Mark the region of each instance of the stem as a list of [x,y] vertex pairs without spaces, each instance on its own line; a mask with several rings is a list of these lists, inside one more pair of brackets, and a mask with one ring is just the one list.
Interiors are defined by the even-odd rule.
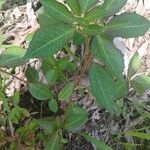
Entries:
[[14,78],[15,78],[27,85],[28,83],[29,82],[25,81],[22,79],[16,76],[11,74],[12,73],[9,73],[6,71],[0,68],[0,72],[8,75],[13,77]]
[[86,36],[85,41],[84,50],[84,54],[81,65],[80,66],[79,75],[76,79],[75,81],[75,85],[79,85],[79,84],[82,79],[82,78],[84,75],[91,61],[90,51],[89,50],[90,38]]

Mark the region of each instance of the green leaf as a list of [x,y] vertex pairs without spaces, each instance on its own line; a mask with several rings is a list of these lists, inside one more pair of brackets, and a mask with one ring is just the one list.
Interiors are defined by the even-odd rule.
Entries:
[[127,81],[124,79],[120,80],[118,80],[114,82],[114,91],[115,89],[114,96],[115,94],[115,99],[119,99],[128,94],[128,90],[129,86]]
[[54,132],[54,135],[53,135],[49,138],[47,142],[45,142],[44,146],[44,150],[62,150],[61,137],[60,133],[59,132],[58,130],[55,134]]
[[106,68],[110,74],[116,77],[117,78],[121,79],[123,78],[123,74],[122,76],[124,69],[124,63],[123,56],[119,50],[115,48],[113,44],[109,41],[104,38],[103,38],[99,36],[98,36],[92,40],[91,49],[92,53],[95,57],[101,61],[102,60],[105,64]]
[[25,53],[25,57],[26,59],[33,58],[37,58],[53,56],[53,54],[57,53],[57,52],[63,48],[72,37],[74,32],[72,28],[68,26],[63,24],[59,24],[59,25],[53,27],[49,26],[42,28],[37,32],[35,34],[30,44],[26,54]]
[[14,46],[12,46],[8,48],[0,55],[0,65],[1,67],[12,68],[16,68],[14,67],[19,66],[25,64],[26,62],[23,58],[24,55],[26,51],[22,48],[20,47]]
[[55,130],[58,130],[62,128],[63,126],[63,121],[61,117],[57,116],[56,117],[53,122],[54,122],[54,126]]
[[51,14],[50,15],[57,20],[59,20],[63,22],[69,23],[73,23],[74,21],[74,17],[71,13],[67,8],[68,7],[66,7],[60,3],[55,0],[41,0],[41,2],[45,10],[46,15],[47,14]]
[[76,14],[76,15],[80,15],[80,9],[79,5],[78,0],[65,0],[70,8],[71,8],[72,12]]
[[91,35],[91,36],[99,34],[103,32],[104,31],[104,27],[99,25],[93,24],[94,25],[89,25],[83,26],[83,32],[87,34],[87,35]]
[[77,0],[79,3],[81,11],[83,14],[92,7],[96,4],[97,0]]
[[107,145],[103,142],[89,135],[81,133],[81,134],[86,140],[90,142],[96,146],[97,150],[114,150],[112,148]]
[[127,74],[129,79],[134,75],[136,74],[139,69],[140,69],[142,65],[142,61],[138,52],[136,52],[131,59],[128,66],[128,73]]
[[46,13],[41,14],[40,13],[38,17],[39,23],[41,27],[48,26],[48,25],[52,27],[53,26],[58,25],[56,24],[61,23],[59,21],[55,19],[51,16],[49,15],[51,14],[49,14],[45,12]]
[[60,91],[58,95],[58,98],[60,101],[64,101],[69,100],[69,99],[72,94],[74,87],[74,83],[73,82],[69,82],[71,83],[66,84],[64,88]]
[[44,100],[52,98],[52,96],[51,92],[47,86],[45,84],[41,83],[30,83],[29,86],[29,91],[33,97],[34,97],[39,100]]
[[51,99],[48,104],[50,110],[55,113],[58,111],[58,105],[56,100],[55,99]]
[[125,135],[129,136],[138,137],[138,138],[150,140],[150,134],[149,133],[145,133],[133,131],[128,131],[124,133],[126,134]]
[[48,134],[46,133],[52,134],[54,129],[53,120],[51,118],[47,117],[47,118],[34,120],[36,121],[36,125],[37,124],[43,129],[44,133]]
[[111,78],[107,72],[102,68],[98,65],[96,64],[94,64],[90,66],[89,73],[89,77],[92,90],[93,95],[95,96],[97,103],[104,107],[105,108],[110,112],[113,112],[115,104],[114,100],[115,94],[114,89],[114,85],[111,79]]
[[27,78],[29,82],[33,83],[34,82],[38,82],[39,80],[39,78],[38,71],[33,68],[29,67],[28,68],[26,71],[26,78]]
[[114,15],[116,13],[126,4],[127,0],[104,0],[104,3],[102,5],[98,6],[95,7],[95,8],[88,12],[86,16],[85,15],[86,20],[90,20],[92,21],[96,20],[100,20],[100,19],[108,17]]
[[45,77],[49,84],[52,85],[57,81],[58,73],[56,69],[51,69],[49,70],[45,73]]
[[131,81],[130,80],[131,84],[136,92],[141,95],[144,91],[150,89],[150,76],[142,75],[139,75],[135,76]]
[[19,104],[20,98],[20,93],[19,92],[15,92],[13,96],[12,97],[12,102],[13,106],[17,106]]
[[109,36],[116,37],[120,36],[118,37],[129,38],[136,37],[144,35],[146,31],[150,28],[150,21],[145,18],[142,16],[135,13],[131,13],[125,12],[127,13],[124,13],[118,16],[116,16],[105,26],[109,28],[109,32],[106,34],[109,34]]
[[69,131],[74,132],[76,132],[82,129],[84,126],[88,118],[88,114],[86,110],[74,104],[70,104],[65,111],[64,122],[64,128]]
[[73,44],[78,45],[83,44],[85,40],[85,37],[81,35],[77,32],[76,31],[73,37]]

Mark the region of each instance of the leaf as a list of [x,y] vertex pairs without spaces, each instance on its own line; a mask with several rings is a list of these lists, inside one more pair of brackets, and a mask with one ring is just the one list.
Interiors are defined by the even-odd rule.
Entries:
[[79,3],[81,11],[83,14],[92,7],[96,4],[97,0],[77,0]]
[[128,131],[124,133],[126,134],[125,135],[129,136],[138,137],[138,138],[150,140],[150,134],[149,133],[145,133],[133,131]]
[[57,116],[56,117],[54,120],[54,126],[55,130],[57,130],[62,129],[63,125],[63,121],[61,117]]
[[101,61],[102,60],[104,62],[109,73],[117,78],[121,79],[123,78],[124,64],[123,56],[119,50],[115,48],[113,44],[109,41],[104,38],[103,38],[99,36],[98,36],[92,40],[91,49],[92,53],[95,57]]
[[13,96],[12,97],[12,104],[13,106],[17,106],[19,104],[20,98],[20,93],[19,92],[15,92]]
[[25,64],[26,62],[23,58],[24,55],[26,51],[22,48],[20,47],[14,46],[12,46],[8,48],[0,55],[0,66],[3,67],[10,68],[14,68],[21,65]]
[[124,13],[120,15],[113,18],[113,19],[105,26],[109,28],[109,32],[106,34],[109,34],[109,36],[116,37],[120,36],[118,37],[129,38],[136,37],[144,35],[146,31],[150,28],[150,21],[145,18],[142,16],[135,13],[131,13],[125,12],[127,13]]
[[73,12],[74,13],[77,15],[80,15],[80,9],[78,0],[66,0],[66,1],[68,5],[71,9]]
[[128,82],[124,79],[120,80],[118,80],[114,82],[114,91],[115,89],[114,96],[115,94],[115,99],[119,99],[128,94],[128,91],[129,87]]
[[59,25],[53,27],[49,26],[42,28],[37,32],[35,33],[27,51],[26,55],[25,53],[25,58],[27,59],[32,58],[36,58],[47,57],[52,56],[64,47],[71,38],[72,38],[73,34],[74,33],[72,28],[68,26],[63,24],[59,24]]
[[55,113],[58,111],[58,105],[56,100],[55,99],[51,99],[48,104],[50,110]]
[[39,14],[38,18],[40,25],[40,27],[48,26],[48,25],[52,27],[53,26],[58,25],[56,24],[61,23],[59,21],[55,19],[51,16],[49,15],[51,14],[44,12],[46,13],[40,14]]
[[114,150],[112,148],[107,145],[103,142],[89,135],[82,133],[81,134],[86,140],[90,142],[96,146],[97,150]]
[[128,73],[127,74],[129,79],[134,75],[136,74],[139,69],[140,69],[142,65],[142,61],[138,52],[136,52],[131,59],[128,66]]
[[78,45],[83,44],[85,40],[85,37],[81,35],[77,32],[76,31],[73,37],[73,44]]
[[39,80],[39,76],[38,71],[33,68],[29,67],[28,68],[26,71],[26,76],[29,82],[34,83],[34,82],[38,82]]
[[53,120],[51,118],[47,117],[48,118],[38,119],[34,120],[36,121],[36,125],[37,123],[43,130],[45,134],[50,133],[48,134],[52,134],[54,129]]
[[39,100],[44,100],[52,98],[52,96],[51,92],[47,86],[45,84],[41,83],[30,83],[29,86],[29,91],[33,97]]
[[89,25],[83,26],[83,32],[89,35],[96,35],[102,33],[104,31],[104,27],[99,25],[93,24],[94,25]]
[[116,13],[126,4],[127,0],[104,0],[104,3],[101,5],[100,6],[96,6],[95,8],[88,12],[86,16],[85,15],[86,20],[92,20],[90,21],[99,20],[101,19],[104,18],[111,16],[112,16]]
[[136,92],[141,95],[143,93],[145,92],[143,91],[150,89],[150,76],[144,75],[139,75],[135,76],[131,81],[130,80],[131,84]]
[[57,130],[56,134],[55,132],[54,135],[52,135],[50,139],[49,138],[47,142],[45,142],[44,146],[44,150],[61,150],[62,148],[61,140],[61,136]]
[[96,64],[94,64],[90,66],[89,73],[89,77],[92,90],[92,92],[96,99],[97,103],[104,107],[105,108],[110,112],[113,112],[115,104],[114,100],[115,94],[114,89],[114,85],[108,73],[102,68],[98,65]]
[[77,106],[74,104],[70,104],[65,111],[64,120],[64,127],[67,131],[76,132],[82,129],[84,126],[88,118],[88,114],[86,110],[82,108]]
[[64,101],[69,100],[69,99],[72,94],[74,87],[74,83],[73,82],[69,82],[71,83],[66,84],[64,88],[60,91],[58,95],[58,98],[60,101]]
[[57,20],[59,20],[63,22],[69,23],[73,23],[74,19],[74,17],[68,9],[64,5],[60,3],[55,0],[49,0],[51,1],[47,0],[41,0],[41,2],[45,10],[46,15],[47,14],[51,14],[50,15]]

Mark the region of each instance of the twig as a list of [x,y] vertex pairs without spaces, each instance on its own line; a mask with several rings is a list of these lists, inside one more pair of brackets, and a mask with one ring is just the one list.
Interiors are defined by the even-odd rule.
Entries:
[[0,72],[8,75],[13,77],[14,78],[18,79],[19,80],[25,84],[28,85],[28,82],[23,80],[23,79],[20,78],[4,70],[0,68]]

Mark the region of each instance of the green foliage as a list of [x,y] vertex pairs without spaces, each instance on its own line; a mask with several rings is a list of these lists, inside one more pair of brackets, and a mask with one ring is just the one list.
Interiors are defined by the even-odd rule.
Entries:
[[58,110],[58,105],[56,100],[55,99],[51,99],[48,104],[49,108],[52,112],[57,112]]
[[0,66],[2,67],[13,68],[17,66],[19,66],[25,64],[26,61],[23,59],[23,57],[26,51],[22,48],[20,47],[15,46],[11,46],[9,47],[5,50],[4,51],[0,56]]
[[85,134],[82,133],[81,135],[88,141],[95,145],[98,150],[114,150],[112,148],[107,145],[103,142],[89,135]]
[[39,78],[38,71],[33,68],[29,67],[28,68],[26,71],[26,76],[29,82],[34,83],[34,82],[38,82],[39,80]]
[[140,69],[142,64],[141,59],[138,52],[136,52],[131,59],[129,63],[128,70],[128,78],[130,79],[132,76],[136,74],[139,69]]
[[72,105],[71,103],[65,111],[64,119],[65,119],[64,123],[64,127],[67,131],[76,132],[82,129],[84,126],[88,118],[87,117],[88,115],[86,110],[77,106],[73,104]]
[[58,99],[61,101],[68,101],[70,97],[72,94],[74,86],[74,85],[71,81],[71,83],[66,84],[66,86],[60,91],[58,95]]
[[[10,149],[17,149],[21,147],[29,149],[38,149],[37,141],[42,141],[45,150],[61,150],[66,142],[66,132],[80,132],[83,128],[88,119],[88,114],[86,110],[73,103],[74,99],[74,91],[80,90],[80,82],[88,70],[88,78],[90,82],[90,86],[84,88],[90,89],[93,95],[96,99],[96,103],[106,109],[108,112],[117,116],[126,114],[123,98],[125,96],[127,97],[129,86],[131,85],[137,93],[142,94],[145,90],[150,88],[150,80],[149,76],[143,75],[136,75],[141,66],[141,60],[138,53],[134,54],[130,61],[127,76],[124,75],[124,63],[123,56],[119,50],[115,48],[112,41],[114,37],[120,36],[124,38],[137,37],[145,34],[145,32],[150,28],[150,22],[144,17],[134,13],[125,13],[112,17],[110,21],[109,17],[114,15],[126,4],[127,0],[106,0],[101,4],[96,0],[65,0],[65,5],[55,0],[40,0],[44,10],[38,17],[41,28],[36,32],[30,35],[26,38],[26,42],[30,42],[27,51],[22,48],[10,45],[3,45],[3,38],[0,37],[0,44],[4,51],[0,56],[0,66],[2,67],[13,68],[25,64],[30,58],[37,58],[41,60],[42,64],[39,70],[43,73],[46,80],[39,80],[39,71],[29,67],[26,71],[26,77],[29,82],[23,82],[28,85],[30,96],[29,94],[30,99],[26,99],[27,102],[32,101],[32,103],[36,108],[35,112],[30,114],[26,108],[22,108],[21,93],[16,92],[10,99],[4,94],[4,83],[0,83],[2,87],[0,89],[0,95],[3,107],[2,113],[3,121],[3,126],[9,124],[13,138],[6,143]],[[81,134],[85,139],[95,145],[99,150],[112,150],[112,148],[100,141],[86,134]],[[18,124],[21,122],[25,122],[25,126],[18,129],[16,134],[13,130],[13,124]],[[137,104],[132,103],[132,108],[136,106],[135,110],[139,113],[143,112],[145,107]],[[70,46],[70,42],[77,45],[77,54],[72,52],[68,47]],[[131,132],[127,135],[138,137],[142,136],[149,139],[143,133]],[[12,74],[4,71],[2,72],[16,77]],[[144,113],[145,119],[150,113]],[[47,111],[49,111],[48,116],[44,117]],[[57,54],[61,50],[63,55]],[[81,68],[75,72],[77,68]],[[80,59],[80,54],[82,54]]]
[[33,97],[34,97],[39,100],[46,100],[52,98],[52,94],[48,87],[44,84],[40,83],[30,83],[29,86],[29,91]]

